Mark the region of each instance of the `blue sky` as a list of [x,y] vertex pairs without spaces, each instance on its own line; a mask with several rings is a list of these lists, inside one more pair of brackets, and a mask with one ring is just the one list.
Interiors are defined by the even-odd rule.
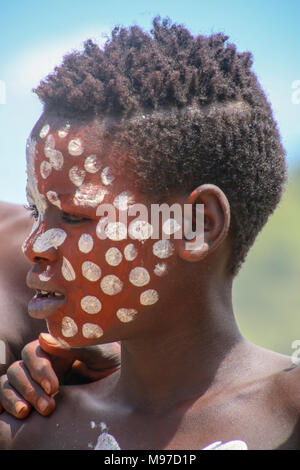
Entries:
[[115,24],[126,26],[137,24],[149,31],[153,16],[170,17],[173,22],[184,24],[194,34],[209,34],[220,31],[230,36],[230,41],[235,43],[240,51],[251,51],[254,56],[254,69],[271,103],[280,128],[290,167],[300,160],[300,47],[299,34],[300,0],[229,0],[225,2],[218,0],[153,1],[89,0],[14,0],[14,2],[0,2],[0,129],[1,147],[0,170],[0,200],[25,203],[25,144],[28,134],[41,113],[41,105],[31,90],[61,59],[64,53],[81,47],[84,40],[89,37],[102,42]]

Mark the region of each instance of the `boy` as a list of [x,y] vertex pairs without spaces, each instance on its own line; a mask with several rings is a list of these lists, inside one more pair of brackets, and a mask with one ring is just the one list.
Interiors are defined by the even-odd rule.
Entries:
[[[241,335],[234,319],[231,298],[232,282],[251,245],[279,201],[286,175],[284,152],[270,106],[251,69],[251,55],[238,53],[223,34],[193,37],[185,28],[155,19],[151,37],[137,28],[114,30],[103,51],[90,41],[86,42],[84,52],[72,54],[35,90],[45,106],[43,114],[33,130],[28,145],[28,198],[37,223],[24,245],[25,254],[35,266],[28,274],[27,284],[37,292],[29,305],[30,316],[47,319],[50,334],[67,348],[77,348],[117,341],[122,341],[122,369],[99,383],[61,388],[58,410],[48,419],[32,414],[13,439],[10,429],[20,426],[12,418],[2,415],[3,448],[84,449],[96,444],[95,448],[148,449],[201,449],[216,441],[242,440],[251,449],[299,448],[298,370],[289,370],[291,359],[248,343]],[[138,204],[149,212],[158,203],[193,208],[180,222],[194,229],[197,237],[175,237],[178,219],[170,218],[156,227],[144,217],[133,221],[131,209]],[[15,387],[29,373],[23,363],[9,379]],[[204,207],[204,227],[197,226],[197,203]],[[115,208],[119,218],[113,221],[104,212]],[[97,441],[95,422],[102,422],[102,433]],[[9,387],[6,378],[2,378],[2,389]],[[151,238],[158,227],[159,239]]]

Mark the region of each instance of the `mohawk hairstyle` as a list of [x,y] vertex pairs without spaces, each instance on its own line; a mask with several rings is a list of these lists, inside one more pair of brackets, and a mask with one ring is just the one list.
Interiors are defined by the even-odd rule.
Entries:
[[110,38],[102,49],[91,40],[85,41],[83,52],[74,52],[64,57],[63,63],[34,90],[44,104],[45,110],[78,119],[104,119],[113,115],[117,122],[111,131],[116,149],[127,148],[126,161],[118,163],[133,171],[136,176],[136,186],[142,191],[151,195],[160,195],[162,199],[175,192],[185,193],[204,183],[215,184],[223,190],[230,202],[232,218],[231,231],[233,239],[232,255],[229,268],[232,274],[236,274],[255,238],[280,200],[286,178],[285,154],[270,105],[252,70],[252,56],[250,52],[238,53],[234,44],[227,43],[228,37],[221,33],[208,36],[199,35],[195,37],[182,25],[171,24],[168,19],[155,18],[150,35],[136,26],[128,28],[114,28]]

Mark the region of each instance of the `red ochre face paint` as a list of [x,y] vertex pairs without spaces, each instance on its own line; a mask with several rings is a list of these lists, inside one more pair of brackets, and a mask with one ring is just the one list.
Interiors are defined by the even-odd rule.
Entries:
[[[125,213],[132,204],[147,204],[145,196],[129,188],[126,176],[115,175],[107,160],[92,152],[89,144],[90,130],[84,127],[76,128],[66,124],[60,129],[51,129],[51,125],[45,124],[39,131],[38,141],[29,140],[27,146],[28,202],[35,207],[37,220],[31,234],[24,244],[24,252],[36,264],[28,276],[28,285],[38,291],[28,306],[31,316],[46,318],[50,334],[71,346],[78,347],[100,342],[116,328],[124,328],[160,301],[160,284],[168,275],[168,270],[174,256],[173,240],[151,239],[151,219],[146,222],[136,220],[138,215],[128,217],[127,225],[119,221],[107,222],[107,217],[99,215],[104,204],[111,204],[116,210],[117,217]],[[128,234],[134,234],[136,238],[131,238]]]

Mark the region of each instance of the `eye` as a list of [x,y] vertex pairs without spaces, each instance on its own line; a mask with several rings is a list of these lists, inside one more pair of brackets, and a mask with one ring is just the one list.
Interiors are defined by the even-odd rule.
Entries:
[[38,220],[39,214],[36,206],[32,204],[23,205],[25,206],[23,207],[27,210],[31,211],[31,217],[32,217],[36,220]]
[[71,224],[77,224],[85,222],[91,220],[81,215],[77,215],[65,212],[62,212],[62,218],[66,223]]

